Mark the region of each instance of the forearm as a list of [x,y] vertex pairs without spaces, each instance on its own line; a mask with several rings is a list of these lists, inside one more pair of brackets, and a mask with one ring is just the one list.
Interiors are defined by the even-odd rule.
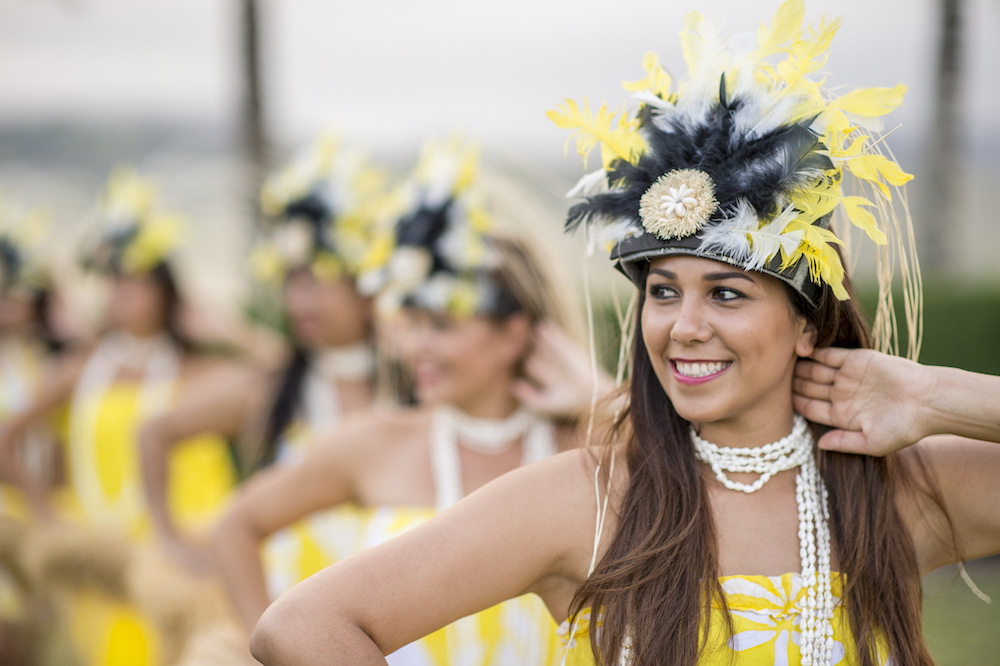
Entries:
[[46,493],[45,487],[28,472],[21,463],[23,457],[16,454],[17,447],[23,443],[23,436],[32,423],[33,419],[28,418],[23,414],[10,420],[4,429],[0,431],[0,467],[3,471],[3,476],[20,489],[25,495],[32,510],[38,517],[46,519],[51,518],[51,510]]
[[268,606],[270,601],[268,594],[265,573],[260,555],[261,537],[236,516],[227,515],[217,526],[213,534],[212,543],[213,555],[219,571],[224,580],[233,603],[247,631],[252,630]]
[[971,372],[947,367],[927,367],[933,380],[926,399],[927,408],[924,412],[927,434],[951,434],[985,441],[1000,442],[1000,377]]
[[147,503],[155,530],[162,538],[171,539],[176,538],[176,531],[168,509],[167,493],[168,477],[168,459],[169,451],[173,443],[173,437],[155,422],[146,425],[140,430],[139,440],[144,486]]

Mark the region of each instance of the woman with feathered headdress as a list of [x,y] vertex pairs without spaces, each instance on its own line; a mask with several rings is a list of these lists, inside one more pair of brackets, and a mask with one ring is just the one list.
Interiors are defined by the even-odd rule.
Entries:
[[[871,349],[892,347],[890,263],[904,267],[907,315],[919,321],[919,285],[908,241],[904,174],[877,135],[878,119],[902,101],[903,86],[829,94],[817,79],[839,21],[804,30],[802,0],[787,0],[752,45],[746,38],[728,42],[697,13],[690,14],[681,40],[690,75],[676,88],[654,55],[645,60],[646,78],[632,85],[640,107],[623,117],[571,103],[549,115],[557,124],[580,131],[583,155],[600,145],[604,164],[574,190],[587,198],[570,210],[570,227],[583,225],[595,245],[604,244],[637,291],[628,402],[615,420],[604,452],[574,451],[508,475],[402,539],[328,569],[267,610],[253,637],[252,652],[266,665],[323,663],[379,664],[395,646],[465,614],[528,590],[539,594],[562,625],[563,663],[572,666],[908,664],[927,666],[933,663],[922,635],[920,575],[945,564],[1000,552],[1000,378],[924,366]],[[873,337],[860,312],[839,249],[848,232],[847,224],[860,228],[877,244],[881,299]],[[919,330],[911,330],[912,351],[919,347]]]
[[[118,565],[130,543],[148,533],[150,520],[143,494],[136,433],[143,421],[165,412],[190,380],[211,370],[217,363],[195,351],[179,325],[181,298],[171,259],[180,239],[180,220],[158,208],[154,187],[131,170],[114,171],[98,211],[101,228],[84,259],[86,265],[108,279],[110,290],[107,329],[93,349],[66,355],[53,370],[49,381],[28,407],[7,422],[0,434],[0,447],[7,470],[26,493],[37,515],[47,519],[55,515],[84,527],[75,541],[53,531],[40,533],[25,559],[47,580],[50,571],[63,570],[82,574],[96,567],[120,582],[126,573]],[[236,479],[227,443],[216,436],[188,439],[170,460],[179,474],[170,489],[171,508],[177,520],[189,527],[206,524],[221,508]],[[81,596],[73,606],[71,623],[88,639],[77,645],[83,660],[125,659],[134,664],[154,663],[158,653],[152,628],[134,609],[102,597]],[[13,450],[29,427],[63,404],[69,405],[66,448],[68,487],[53,497],[14,460]],[[89,531],[95,529],[118,535],[121,550],[90,546]]]
[[[352,420],[293,467],[269,470],[250,483],[217,529],[215,549],[232,594],[249,629],[269,604],[263,592],[259,542],[267,535],[318,509],[354,502],[364,507],[363,527],[354,551],[373,548],[455,504],[465,495],[511,469],[545,458],[577,443],[575,428],[534,412],[532,404],[563,402],[556,411],[565,414],[584,407],[590,395],[588,364],[573,355],[570,338],[559,330],[571,321],[565,313],[565,295],[555,287],[548,267],[537,258],[537,248],[500,231],[481,183],[476,149],[456,139],[444,144],[428,143],[411,179],[396,194],[397,217],[395,250],[381,272],[378,308],[385,316],[404,316],[401,352],[414,374],[418,408],[406,410],[383,410]],[[551,664],[556,657],[555,627],[538,601],[523,597],[461,620],[420,641],[393,646],[391,664]],[[542,386],[526,381],[533,375]]]
[[[245,365],[211,377],[193,387],[175,409],[146,424],[141,433],[147,494],[161,543],[182,562],[204,570],[211,565],[202,549],[191,545],[174,526],[166,506],[167,454],[177,442],[196,433],[217,432],[246,443],[249,474],[277,463],[288,465],[302,457],[316,439],[352,414],[370,409],[375,399],[377,364],[369,283],[391,250],[391,229],[382,224],[382,208],[388,177],[359,151],[345,147],[332,135],[324,135],[302,155],[266,182],[261,194],[261,207],[270,223],[251,253],[251,266],[263,288],[278,287],[291,338],[291,349],[283,350],[279,369]],[[357,519],[352,511],[345,510],[307,519],[272,537],[265,546],[268,595],[278,596],[299,581],[343,557],[354,542]]]

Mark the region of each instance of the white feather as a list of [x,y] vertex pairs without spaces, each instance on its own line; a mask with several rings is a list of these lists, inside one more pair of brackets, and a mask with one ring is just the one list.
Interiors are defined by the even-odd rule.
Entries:
[[789,205],[769,223],[759,230],[747,232],[752,242],[751,255],[746,266],[746,270],[760,270],[782,249],[789,255],[797,248],[804,235],[804,231],[800,230],[784,233],[784,229],[787,224],[798,216],[798,212],[793,206]]
[[691,40],[697,67],[689,72],[689,79],[685,82],[678,107],[688,120],[695,123],[703,122],[708,112],[718,99],[720,77],[727,67],[728,55],[727,40],[721,28],[706,18],[702,18]]
[[633,99],[645,104],[660,111],[672,112],[676,106],[671,102],[661,99],[659,96],[647,90],[637,92],[632,95]]
[[601,168],[583,176],[571,190],[566,194],[566,198],[574,198],[580,196],[591,196],[608,191],[607,179],[605,170]]
[[598,246],[607,249],[628,238],[641,236],[645,233],[643,229],[631,220],[624,218],[610,223],[589,225],[587,236],[588,240],[587,245],[588,256],[593,256]]
[[744,262],[750,257],[751,247],[747,234],[751,231],[755,231],[760,225],[755,211],[746,199],[740,199],[736,204],[730,215],[723,219],[717,224],[705,227],[701,234],[702,241],[701,249],[729,257],[739,262]]

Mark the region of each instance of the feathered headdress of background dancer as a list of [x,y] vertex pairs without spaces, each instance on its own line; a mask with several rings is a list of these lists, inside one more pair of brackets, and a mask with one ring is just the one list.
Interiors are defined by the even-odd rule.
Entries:
[[320,279],[335,280],[345,275],[354,278],[363,293],[372,293],[373,278],[388,258],[392,248],[392,224],[383,224],[383,206],[389,179],[384,171],[372,165],[359,150],[343,149],[333,135],[322,135],[304,156],[290,164],[264,184],[261,194],[261,207],[272,223],[266,237],[259,243],[252,256],[252,262],[257,278],[266,281],[278,281],[290,270],[307,267]]
[[180,244],[183,219],[179,215],[162,211],[158,208],[156,188],[150,180],[143,178],[132,169],[123,167],[115,170],[110,176],[105,194],[99,203],[98,216],[102,229],[96,244],[84,257],[85,267],[108,272],[120,272],[127,275],[145,275],[162,263],[167,261]]
[[42,257],[42,246],[45,240],[48,225],[46,217],[38,210],[28,211],[6,201],[0,201],[0,291],[6,292],[21,289],[32,291],[40,291],[47,288],[49,280],[48,272]]
[[490,277],[498,267],[499,259],[489,236],[493,223],[484,194],[477,185],[479,163],[478,148],[456,136],[445,142],[427,141],[423,147],[419,161],[410,177],[396,194],[395,206],[399,213],[396,229],[396,246],[386,268],[386,274],[380,297],[380,311],[390,312],[403,305],[464,317],[474,315],[506,315],[518,309],[516,300]]
[[604,104],[596,113],[569,100],[548,115],[557,125],[577,132],[577,150],[585,159],[599,145],[603,167],[583,177],[569,195],[587,197],[569,211],[567,229],[586,224],[591,239],[606,246],[619,269],[642,288],[644,260],[673,253],[705,257],[774,276],[788,284],[813,307],[818,307],[827,287],[835,298],[846,299],[845,270],[835,245],[848,245],[851,225],[863,231],[877,246],[876,265],[880,293],[874,329],[878,349],[898,351],[891,287],[894,264],[900,262],[909,333],[909,357],[918,354],[920,333],[920,282],[904,186],[912,177],[898,166],[883,142],[881,117],[902,104],[905,87],[857,89],[837,96],[824,89],[820,75],[840,21],[824,21],[805,29],[803,0],[788,0],[780,6],[769,26],[762,24],[755,39],[725,39],[710,22],[696,12],[689,13],[680,36],[689,76],[677,86],[652,52],[644,56],[645,79],[624,85],[639,103],[636,113],[610,112]]

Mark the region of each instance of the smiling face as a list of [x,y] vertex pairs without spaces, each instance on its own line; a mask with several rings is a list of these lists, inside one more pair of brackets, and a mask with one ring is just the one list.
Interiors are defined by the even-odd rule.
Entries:
[[307,349],[344,346],[362,341],[368,337],[371,324],[372,312],[370,299],[361,296],[350,279],[328,280],[317,279],[309,270],[303,269],[291,272],[286,279],[284,293],[286,310],[294,336]]
[[498,407],[509,408],[513,400],[509,389],[520,361],[529,350],[532,327],[525,316],[516,313],[499,323],[484,317],[457,318],[450,315],[414,309],[406,312],[402,335],[405,340],[404,358],[413,371],[418,401],[425,405],[449,403],[469,413],[487,416]]
[[783,283],[774,278],[757,272],[745,271],[721,262],[689,256],[668,256],[651,261],[641,318],[643,338],[654,372],[681,417],[699,425],[701,436],[717,443],[738,446],[744,438],[775,441],[789,432],[792,414],[791,388],[795,362],[799,356],[807,356],[813,351],[814,327],[794,311]]

